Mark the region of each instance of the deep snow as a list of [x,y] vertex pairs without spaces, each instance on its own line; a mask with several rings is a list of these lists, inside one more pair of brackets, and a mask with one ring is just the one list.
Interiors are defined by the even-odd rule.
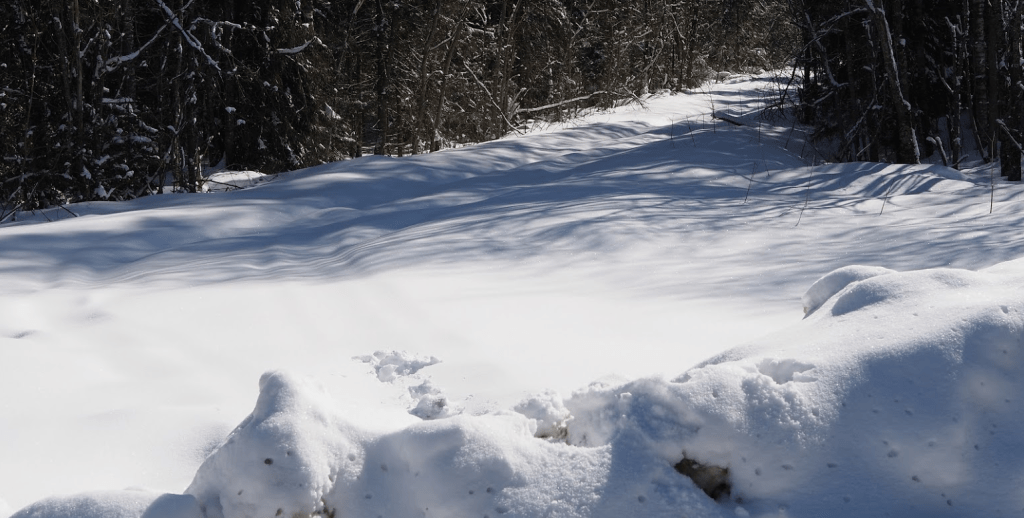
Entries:
[[[689,95],[665,96],[477,146],[406,158],[371,157],[284,174],[250,189],[74,206],[74,213],[23,214],[0,230],[0,355],[0,516],[58,516],[235,517],[337,512],[339,516],[896,516],[995,516],[1021,513],[1021,347],[1024,276],[1020,188],[935,165],[820,164],[789,123],[768,124],[753,117],[772,81],[757,77],[720,83]],[[730,469],[731,497],[714,502],[672,467],[683,458]],[[718,114],[746,123],[740,127],[711,118],[712,99]]]

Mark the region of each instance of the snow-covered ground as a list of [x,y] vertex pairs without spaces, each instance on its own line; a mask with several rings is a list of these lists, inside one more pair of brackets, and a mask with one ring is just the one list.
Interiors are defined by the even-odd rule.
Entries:
[[[306,515],[408,517],[433,516],[1011,516],[1024,512],[1024,384],[1024,261],[1022,189],[933,165],[819,164],[791,124],[759,122],[754,115],[772,81],[758,78],[722,82],[688,95],[664,96],[486,144],[405,158],[369,157],[285,174],[243,190],[88,204],[20,217],[0,233],[0,517],[250,517]],[[715,502],[680,470],[718,492]],[[712,119],[712,109],[743,126]]]

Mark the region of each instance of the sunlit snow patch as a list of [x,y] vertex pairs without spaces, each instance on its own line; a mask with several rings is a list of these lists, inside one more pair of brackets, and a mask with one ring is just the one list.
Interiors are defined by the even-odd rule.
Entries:
[[209,175],[203,183],[202,192],[221,192],[252,187],[273,180],[276,176],[268,175],[254,171],[220,171]]

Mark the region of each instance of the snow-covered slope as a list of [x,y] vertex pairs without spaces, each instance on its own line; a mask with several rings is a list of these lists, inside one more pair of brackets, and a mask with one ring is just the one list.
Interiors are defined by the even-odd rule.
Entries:
[[[1020,189],[936,166],[818,165],[792,127],[754,120],[764,79],[713,84],[709,92],[647,98],[644,103],[472,147],[406,158],[371,157],[290,173],[250,189],[192,196],[167,195],[121,204],[98,203],[32,216],[0,228],[0,372],[0,516],[52,495],[78,494],[37,502],[16,516],[265,516],[336,512],[340,516],[568,516],[871,515],[970,516],[1020,512],[1013,489],[1019,482],[1020,349],[1023,267],[1009,260],[1022,256]],[[713,500],[674,467],[728,468],[729,496]],[[717,112],[746,125],[712,121],[711,99]]]

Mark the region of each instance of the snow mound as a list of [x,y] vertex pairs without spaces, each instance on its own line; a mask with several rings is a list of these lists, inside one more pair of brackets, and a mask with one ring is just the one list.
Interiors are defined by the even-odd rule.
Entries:
[[430,380],[426,380],[419,384],[408,387],[409,394],[415,403],[413,407],[409,410],[409,413],[422,419],[436,419],[456,415],[461,412],[461,408],[450,403],[447,397],[443,394],[441,390],[435,387]]
[[10,518],[58,518],[63,517],[86,518],[202,518],[202,513],[194,498],[187,495],[164,494],[143,490],[110,491],[86,493],[65,497],[54,497],[43,500],[29,506],[16,513]]
[[198,500],[207,518],[238,517],[307,516],[323,511],[325,498],[335,485],[338,476],[359,471],[364,455],[362,448],[350,437],[356,434],[332,411],[335,405],[326,391],[311,381],[292,377],[282,372],[268,372],[260,378],[260,394],[254,410],[202,464],[187,491]]
[[532,420],[535,427],[535,435],[540,438],[557,439],[565,439],[567,434],[567,425],[571,417],[569,410],[565,406],[563,400],[556,392],[548,391],[543,394],[530,398],[516,405],[514,410]]
[[[256,409],[201,466],[187,493],[196,497],[206,518],[248,518],[282,516],[513,516],[625,516],[651,509],[655,514],[666,513],[684,503],[712,509],[684,479],[659,462],[648,479],[637,467],[651,468],[646,454],[621,467],[608,449],[584,449],[536,440],[531,420],[515,413],[475,416],[459,416],[433,421],[424,421],[390,433],[371,433],[345,421],[327,395],[312,381],[273,371],[262,376]],[[683,488],[660,496],[646,485],[666,477]],[[611,475],[630,478],[625,487],[631,494],[624,504],[620,495],[607,502],[608,495],[624,487],[621,480],[609,489]]]
[[893,270],[880,267],[853,265],[837,269],[824,276],[814,283],[802,297],[804,312],[809,315],[815,311],[827,300],[838,293],[851,284],[860,281],[884,274],[893,273]]
[[355,357],[354,359],[370,364],[374,369],[378,378],[382,382],[393,382],[400,378],[413,375],[425,367],[437,364],[440,360],[432,356],[421,356],[403,351],[377,351],[371,355]]
[[[751,345],[729,351],[670,381],[651,379],[579,392],[564,403],[573,415],[568,425],[568,442],[582,446],[611,446],[614,450],[638,443],[668,459],[673,455],[728,470],[730,498],[738,513],[768,514],[784,510],[787,516],[992,516],[1020,511],[1024,505],[1018,491],[1024,454],[1024,348],[1024,268],[1002,269],[995,273],[942,269],[900,273],[856,267],[850,272],[829,275],[823,294],[840,286],[840,292],[796,326]],[[857,273],[884,273],[857,282]]]

